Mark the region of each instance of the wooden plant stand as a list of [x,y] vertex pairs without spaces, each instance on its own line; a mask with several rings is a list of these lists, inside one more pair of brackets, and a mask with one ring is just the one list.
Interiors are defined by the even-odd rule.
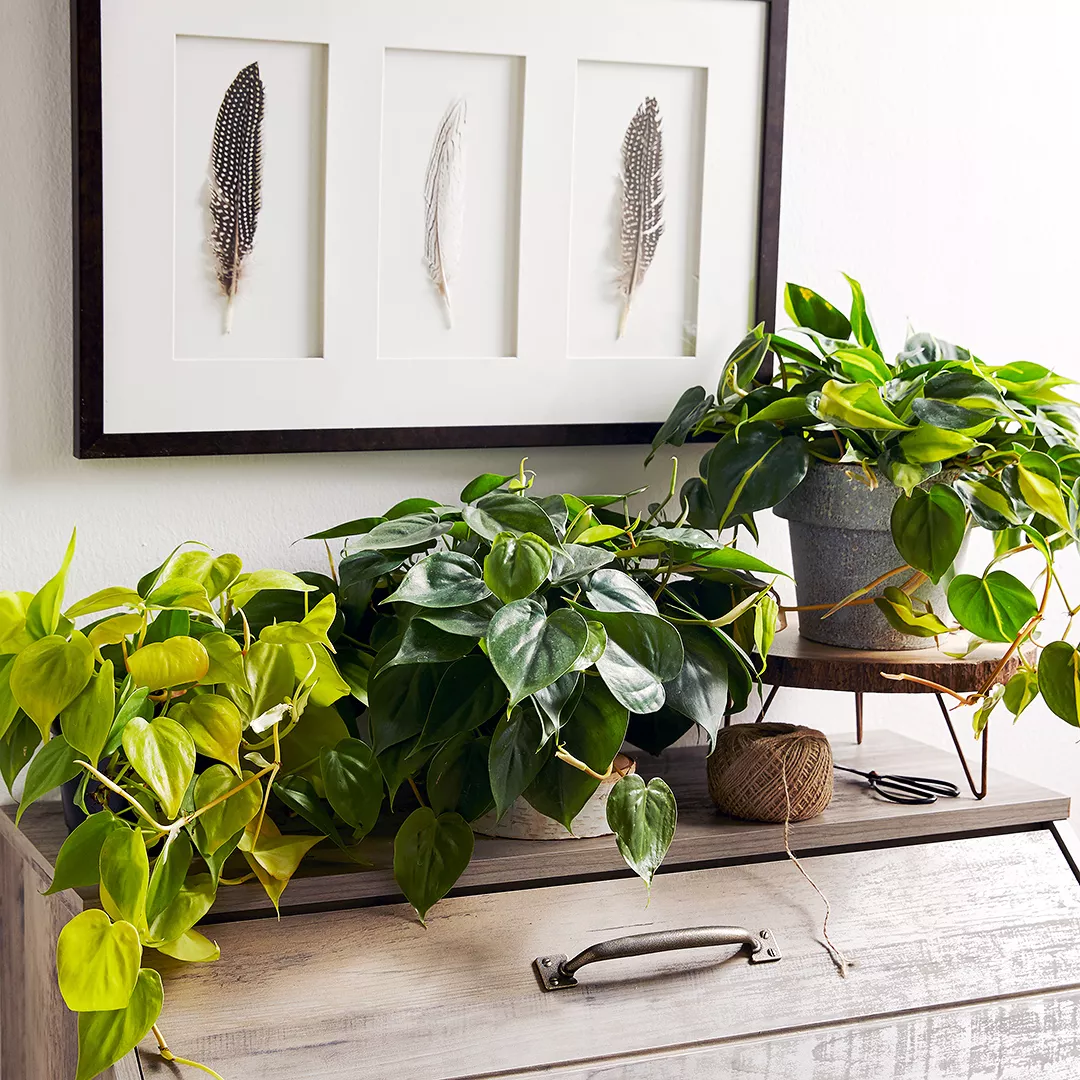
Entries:
[[1007,645],[984,645],[962,659],[956,659],[935,648],[922,650],[870,651],[841,648],[818,643],[799,637],[797,622],[792,621],[786,629],[778,633],[767,659],[762,681],[771,686],[756,721],[763,721],[781,687],[849,692],[855,695],[856,742],[863,743],[864,693],[908,694],[934,694],[973,795],[981,801],[987,794],[988,753],[988,724],[981,734],[981,781],[976,784],[941,692],[920,683],[884,677],[905,673],[968,695],[993,677],[994,683],[1006,682],[1019,667],[1020,657],[1014,656],[1001,665]]

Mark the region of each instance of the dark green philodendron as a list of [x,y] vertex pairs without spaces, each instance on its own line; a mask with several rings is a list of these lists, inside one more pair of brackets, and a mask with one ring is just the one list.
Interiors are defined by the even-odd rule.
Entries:
[[[751,556],[721,544],[714,535],[663,516],[676,490],[643,521],[628,509],[635,492],[614,496],[536,495],[523,463],[518,475],[486,474],[466,485],[459,506],[412,498],[377,517],[360,519],[309,537],[321,540],[348,538],[337,571],[345,624],[337,655],[341,670],[362,673],[364,704],[358,732],[385,779],[390,806],[409,812],[397,828],[394,865],[397,881],[422,920],[465,870],[472,853],[470,823],[493,810],[500,816],[519,798],[568,828],[606,777],[625,740],[656,754],[696,725],[712,740],[729,704],[743,708],[757,677],[749,652],[772,641],[777,611],[771,585],[778,571]],[[649,883],[673,836],[675,798],[657,781],[641,795],[636,778],[625,778],[612,788],[609,820],[628,863]]]
[[[978,735],[999,701],[1016,716],[1040,695],[1052,711],[1075,726],[1080,695],[1080,665],[1068,641],[1038,641],[1055,587],[1069,616],[1065,639],[1080,608],[1068,599],[1055,570],[1055,555],[1076,545],[1080,494],[1080,413],[1059,388],[1074,382],[1040,364],[1023,360],[992,367],[969,351],[924,333],[910,335],[899,354],[888,360],[869,317],[861,285],[847,277],[852,297],[849,315],[806,287],[787,284],[784,305],[800,341],[755,327],[725,362],[715,395],[698,386],[684,392],[655,439],[650,457],[663,445],[681,446],[693,435],[719,439],[701,460],[700,473],[680,491],[686,522],[707,530],[745,529],[756,538],[754,512],[775,506],[802,484],[812,463],[849,464],[849,476],[874,488],[883,476],[903,491],[892,512],[892,535],[902,566],[846,597],[836,597],[837,605],[874,603],[896,631],[929,639],[964,629],[972,635],[968,649],[984,641],[1008,644],[1007,657],[1020,656],[1020,668],[1004,688],[992,678],[966,695],[939,686],[938,690],[977,708],[973,724]],[[995,555],[981,573],[953,575],[968,530],[976,526],[992,533]],[[999,565],[1020,552],[1035,552],[1042,564],[1031,586]],[[912,594],[927,580],[948,585],[948,611],[935,611]],[[881,596],[866,595],[889,581]]]

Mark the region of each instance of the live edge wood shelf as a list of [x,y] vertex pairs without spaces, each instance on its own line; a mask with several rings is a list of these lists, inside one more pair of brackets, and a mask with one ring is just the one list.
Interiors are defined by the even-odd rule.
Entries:
[[[165,969],[166,1005],[161,1024],[175,1052],[208,1063],[228,1080],[373,1077],[379,1080],[529,1076],[705,1079],[732,1076],[808,1080],[983,1076],[1077,1080],[1080,1055],[1080,894],[1064,795],[994,772],[989,795],[914,807],[881,802],[862,785],[838,778],[835,800],[822,816],[791,828],[791,844],[832,903],[831,936],[856,962],[841,980],[820,944],[821,902],[784,856],[782,827],[736,822],[718,815],[707,799],[702,750],[680,749],[639,763],[642,773],[662,772],[679,796],[678,831],[647,908],[644,887],[626,871],[611,839],[541,842],[478,839],[473,864],[452,895],[434,908],[425,931],[400,901],[385,846],[374,845],[375,869],[347,872],[335,865],[293,880],[283,898],[281,923],[263,924],[273,909],[248,886],[223,889],[207,932],[222,945],[218,964]],[[0,819],[0,1080],[66,1080],[74,1075],[75,1024],[56,992],[53,950],[59,926],[94,898],[70,892],[42,898],[63,833],[58,806],[32,808],[17,832],[8,813]],[[661,954],[588,967],[573,990],[542,994],[530,964],[536,956],[577,951],[617,935],[720,923],[770,929],[784,957],[778,964],[749,964],[730,949]],[[949,755],[891,733],[877,733],[869,746],[834,739],[836,760],[856,767],[957,779],[958,763]],[[142,1048],[141,1075],[162,1080],[178,1076],[154,1054],[152,1039]],[[114,1068],[114,1080],[136,1080],[141,1072],[133,1056]]]

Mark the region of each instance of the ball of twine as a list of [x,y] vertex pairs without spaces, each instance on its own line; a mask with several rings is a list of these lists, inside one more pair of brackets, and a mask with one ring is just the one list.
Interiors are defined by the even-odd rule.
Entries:
[[708,784],[712,800],[725,815],[742,819],[767,822],[801,821],[821,813],[830,803],[833,791],[833,761],[829,742],[821,731],[799,726],[764,722],[734,725],[719,731],[714,752],[707,759]]

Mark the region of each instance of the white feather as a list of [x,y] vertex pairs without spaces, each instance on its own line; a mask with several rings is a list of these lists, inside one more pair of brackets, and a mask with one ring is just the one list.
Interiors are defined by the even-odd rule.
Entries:
[[449,327],[453,325],[449,285],[460,265],[464,219],[464,198],[465,164],[464,131],[466,120],[466,101],[460,98],[450,106],[440,123],[433,145],[425,182],[425,264],[432,282],[444,301]]

